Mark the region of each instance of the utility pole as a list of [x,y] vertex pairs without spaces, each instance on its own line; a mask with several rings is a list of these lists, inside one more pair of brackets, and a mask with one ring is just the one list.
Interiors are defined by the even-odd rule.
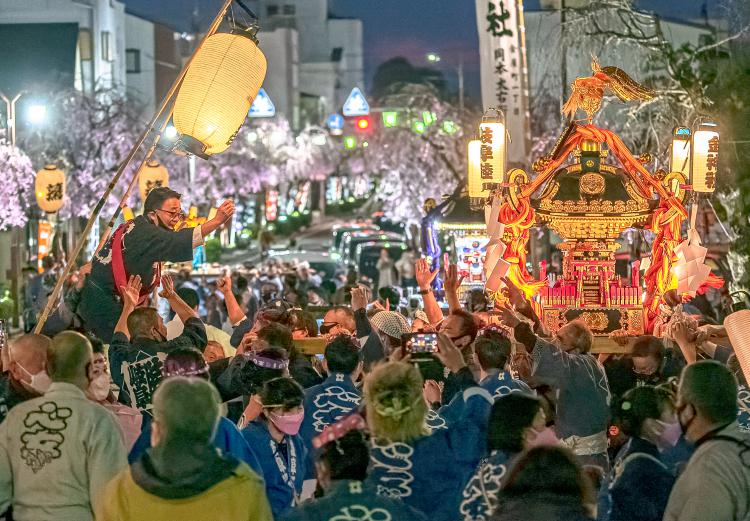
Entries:
[[[10,278],[11,286],[11,292],[13,300],[13,318],[12,323],[13,327],[19,327],[19,301],[20,299],[19,282],[21,270],[20,262],[21,248],[21,230],[14,227],[11,231],[11,265],[7,276]],[[10,131],[10,143],[14,149],[16,145],[16,102],[25,93],[22,91],[10,100],[4,93],[0,92],[0,97],[6,103],[7,122],[7,126]]]
[[458,62],[458,78],[459,100],[459,107],[462,113],[464,109],[464,78],[463,57],[462,53],[459,53]]
[[566,53],[567,51],[565,41],[565,25],[566,19],[565,4],[565,0],[560,0],[561,4],[560,9],[560,30],[561,68],[561,93],[560,104],[561,110],[567,98],[567,68]]

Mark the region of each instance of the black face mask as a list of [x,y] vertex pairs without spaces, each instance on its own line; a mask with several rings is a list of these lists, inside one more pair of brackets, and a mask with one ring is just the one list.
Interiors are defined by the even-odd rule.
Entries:
[[636,386],[655,385],[661,383],[661,378],[659,372],[656,372],[649,375],[634,373],[636,378]]
[[158,227],[159,227],[166,230],[173,231],[174,231],[174,229],[164,224],[160,218],[157,212],[151,212],[154,217],[156,222],[152,220],[150,221],[154,224]]
[[321,324],[320,329],[319,327],[320,333],[321,335],[325,335],[329,333],[332,329],[336,327],[338,324],[334,323],[331,323],[327,324]]

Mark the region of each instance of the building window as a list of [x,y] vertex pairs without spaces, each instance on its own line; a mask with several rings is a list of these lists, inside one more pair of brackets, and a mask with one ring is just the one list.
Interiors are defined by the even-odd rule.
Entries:
[[139,49],[126,49],[126,73],[141,73],[140,51]]
[[267,8],[267,14],[270,18],[270,16],[274,16],[279,14],[279,6],[277,5],[268,5]]
[[101,36],[102,55],[101,56],[104,61],[110,62],[114,61],[112,41],[112,36],[111,32],[107,31],[102,31]]
[[79,29],[78,39],[78,43],[80,56],[81,61],[88,61],[92,60],[93,56],[92,47],[92,42],[91,31],[88,29]]
[[284,4],[283,9],[283,15],[290,16],[294,16],[295,14],[295,5]]
[[341,47],[336,47],[332,49],[331,56],[331,62],[340,62],[342,58],[343,52],[343,48]]

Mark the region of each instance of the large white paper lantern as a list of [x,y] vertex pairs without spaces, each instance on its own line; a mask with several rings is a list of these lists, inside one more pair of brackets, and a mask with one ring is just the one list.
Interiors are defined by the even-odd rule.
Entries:
[[249,109],[265,78],[267,66],[266,58],[251,34],[246,33],[217,33],[207,38],[188,69],[175,101],[173,122],[183,141],[193,153],[204,157],[224,151],[228,148],[248,114]]

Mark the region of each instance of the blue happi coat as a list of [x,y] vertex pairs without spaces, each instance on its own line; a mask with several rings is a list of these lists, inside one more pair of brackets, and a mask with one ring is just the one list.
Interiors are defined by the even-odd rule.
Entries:
[[276,519],[280,521],[328,521],[332,520],[411,521],[428,521],[425,516],[407,505],[401,500],[377,495],[375,491],[360,481],[343,480],[334,482],[331,488],[324,497],[289,510]]
[[310,449],[312,439],[321,433],[323,429],[349,414],[358,407],[361,401],[361,394],[352,381],[351,376],[343,373],[332,373],[325,381],[318,385],[309,388],[305,390],[304,408],[305,414],[300,434],[307,445]]
[[514,378],[509,371],[502,371],[496,369],[488,371],[487,375],[480,383],[480,387],[488,391],[496,401],[499,398],[515,392],[524,392],[529,394],[533,394],[531,388],[524,382]]
[[381,495],[400,498],[407,504],[427,515],[433,521],[452,521],[457,518],[463,487],[478,463],[482,455],[477,444],[468,441],[487,436],[481,431],[483,422],[482,408],[472,406],[475,400],[491,403],[491,398],[483,389],[472,387],[456,398],[463,398],[469,406],[463,409],[465,414],[454,422],[448,422],[447,428],[435,429],[429,434],[408,442],[395,442],[375,439],[371,440],[371,468],[367,482]]
[[[267,496],[274,516],[278,515],[283,511],[295,504],[297,496],[302,492],[303,481],[313,476],[313,472],[308,463],[307,450],[299,434],[294,436],[285,435],[281,444],[276,442],[271,436],[265,423],[261,420],[255,420],[240,432],[258,458],[264,476]],[[280,447],[283,443],[286,447],[286,455]]]
[[489,457],[483,460],[479,465],[471,478],[464,488],[460,508],[460,519],[464,521],[488,521],[498,505],[498,494],[507,477],[514,454],[505,451],[497,450],[491,453]]
[[[474,437],[465,440],[466,444],[476,447],[479,454],[483,457],[487,456],[486,441],[489,416],[493,401],[481,400],[466,400],[467,392],[454,397],[449,404],[442,407],[439,411],[440,415],[449,426],[467,415],[475,417],[480,423],[481,428],[471,433]],[[524,382],[513,378],[509,372],[496,370],[487,375],[480,383],[480,387],[494,401],[501,397],[514,392],[526,392],[530,394],[535,394]]]
[[663,517],[675,479],[674,475],[661,459],[660,453],[655,445],[643,439],[634,437],[623,446],[616,458],[609,488],[609,503],[608,521],[661,521]]

